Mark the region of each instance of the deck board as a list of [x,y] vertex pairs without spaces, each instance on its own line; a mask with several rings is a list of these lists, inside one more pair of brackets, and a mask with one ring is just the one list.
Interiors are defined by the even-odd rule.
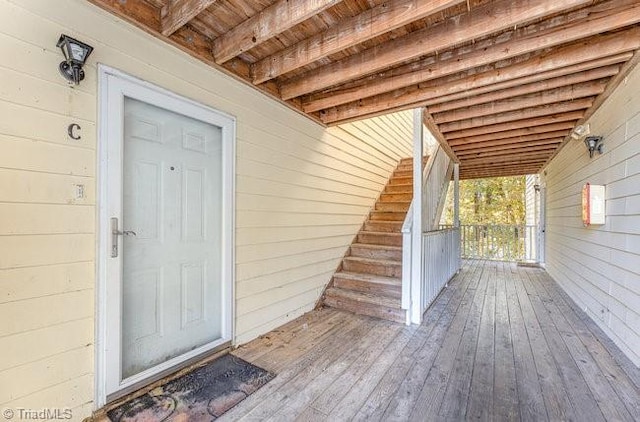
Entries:
[[448,285],[427,312],[421,326],[406,326],[331,309],[314,311],[232,352],[240,357],[277,373],[276,378],[223,416],[222,420],[374,421],[379,420],[640,420],[640,372],[564,293],[542,269],[521,267],[508,263],[475,260],[464,262],[463,269]]

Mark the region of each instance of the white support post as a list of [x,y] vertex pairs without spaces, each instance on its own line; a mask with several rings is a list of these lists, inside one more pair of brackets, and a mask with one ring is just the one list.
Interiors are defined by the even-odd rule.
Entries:
[[423,189],[422,185],[423,173],[422,165],[423,147],[423,108],[418,108],[413,111],[413,203],[412,211],[413,215],[411,251],[412,251],[411,266],[411,302],[410,313],[411,323],[420,324],[422,320],[421,302],[422,270],[422,258],[423,254],[422,247],[422,193]]
[[454,222],[453,220],[454,229],[458,230],[458,235],[453,237],[456,239],[454,241],[458,242],[458,247],[453,249],[458,251],[457,262],[458,271],[461,267],[461,254],[462,250],[461,239],[462,234],[460,225],[459,204],[459,163],[454,163]]
[[460,228],[459,207],[459,164],[455,162],[454,167],[454,219],[453,223],[455,228]]

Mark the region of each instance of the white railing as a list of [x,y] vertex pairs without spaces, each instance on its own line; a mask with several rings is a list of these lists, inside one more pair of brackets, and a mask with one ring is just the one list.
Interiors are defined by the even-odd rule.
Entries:
[[[504,261],[538,261],[538,228],[534,225],[483,225],[479,224],[473,225],[460,225],[461,231],[461,254],[464,259],[482,259]],[[441,228],[447,228],[453,226],[441,226]]]
[[460,229],[451,228],[450,229],[440,230],[424,233],[422,237],[424,255],[422,271],[423,279],[421,286],[421,293],[420,314],[423,314],[435,299],[443,288],[454,275],[458,272],[461,267],[460,244]]
[[422,198],[422,214],[423,232],[437,230],[444,206],[449,185],[453,169],[453,164],[451,160],[444,150],[439,146],[436,147],[428,161],[423,174],[422,187],[423,185]]
[[[428,306],[451,277],[451,266],[456,267],[454,273],[460,269],[459,238],[459,231],[455,230],[437,231],[438,226],[454,166],[449,157],[441,147],[437,146],[432,152],[422,172],[420,196],[418,206],[420,206],[421,226],[419,230],[414,227],[413,219],[416,203],[415,195],[404,222],[402,230],[403,236],[402,299],[402,308],[408,310],[407,323],[420,323],[424,312]],[[445,265],[442,269],[433,269],[440,265]],[[452,241],[452,236],[456,236],[457,241]],[[425,242],[425,236],[430,239]],[[429,273],[424,272],[429,267]]]

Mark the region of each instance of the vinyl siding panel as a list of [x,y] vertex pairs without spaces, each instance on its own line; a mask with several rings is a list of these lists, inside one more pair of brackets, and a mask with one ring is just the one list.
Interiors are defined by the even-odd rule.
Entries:
[[[229,114],[237,118],[236,193],[236,276],[235,343],[242,344],[312,309],[399,159],[411,155],[411,112],[404,112],[328,129],[317,124],[243,84],[207,66],[82,0],[0,0],[0,50],[10,59],[0,65],[0,203],[0,408],[71,407],[74,411],[73,420],[81,420],[95,408],[95,269],[97,185],[97,63],[103,63]],[[78,38],[96,47],[85,69],[86,78],[78,87],[69,87],[57,70],[62,56],[55,44],[61,32]],[[66,133],[70,123],[81,125],[81,140],[71,140]]]
[[[580,305],[629,357],[636,365],[640,365],[640,104],[636,93],[640,92],[640,68],[636,67],[632,72],[589,121],[592,135],[604,135],[604,154],[590,158],[582,141],[572,141],[556,156],[543,173],[547,193],[546,269],[569,295]],[[606,225],[584,228],[581,219],[581,188],[586,183],[606,185]]]

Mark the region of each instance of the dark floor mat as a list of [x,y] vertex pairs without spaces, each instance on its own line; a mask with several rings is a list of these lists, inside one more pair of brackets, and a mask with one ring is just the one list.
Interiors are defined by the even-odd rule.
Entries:
[[114,422],[205,421],[212,421],[221,415],[271,380],[274,375],[237,357],[228,354],[217,359],[146,394],[107,412],[108,417]]

